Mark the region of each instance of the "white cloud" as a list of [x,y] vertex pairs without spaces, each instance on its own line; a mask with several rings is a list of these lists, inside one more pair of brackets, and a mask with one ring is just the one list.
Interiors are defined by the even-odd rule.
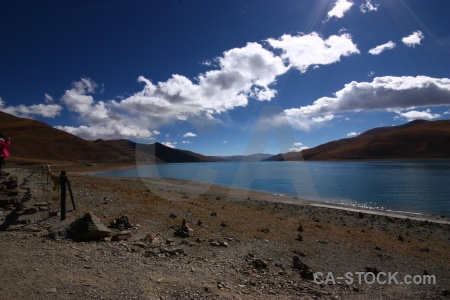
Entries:
[[193,142],[189,141],[182,141],[183,144],[190,144]]
[[415,31],[410,35],[406,37],[403,38],[402,41],[406,46],[411,47],[415,47],[416,45],[420,45],[421,41],[424,37],[423,33],[420,31]]
[[355,132],[351,132],[347,134],[347,137],[354,137],[360,134]]
[[430,109],[428,109],[424,111],[417,111],[413,110],[406,112],[397,112],[399,118],[405,118],[409,121],[418,120],[418,119],[425,120],[432,120],[438,118],[442,117],[441,116],[440,114],[433,114]]
[[152,124],[164,124],[177,119],[184,120],[191,118],[203,118],[212,121],[214,114],[219,114],[238,107],[246,106],[250,98],[262,101],[272,99],[277,92],[270,88],[278,76],[285,73],[288,69],[280,58],[256,43],[248,43],[245,47],[232,49],[225,52],[223,56],[217,59],[220,65],[220,69],[207,72],[198,76],[196,83],[181,75],[174,75],[167,81],[154,84],[149,80],[141,76],[138,80],[146,85],[143,90],[119,102],[113,101],[114,108],[121,111],[140,115],[145,114],[149,119],[153,120]]
[[450,105],[450,79],[446,78],[439,79],[424,76],[410,77],[409,76],[401,77],[385,76],[387,77],[377,77],[371,82],[352,82],[348,84],[341,90],[336,92],[334,97],[323,97],[317,100],[311,105],[285,110],[286,115],[309,116],[318,116],[327,115],[339,112],[377,110],[391,110],[407,109],[412,107],[429,106]]
[[147,128],[155,129],[177,120],[190,120],[194,122],[199,120],[203,123],[208,123],[216,122],[214,115],[247,105],[250,98],[260,101],[269,101],[276,95],[276,91],[271,88],[277,77],[283,74],[289,69],[284,63],[281,57],[277,56],[257,43],[248,43],[245,47],[232,49],[223,53],[224,55],[213,60],[219,64],[219,69],[209,71],[199,75],[193,80],[181,75],[175,74],[166,81],[155,84],[143,76],[138,77],[138,81],[145,84],[142,90],[126,98],[118,100],[96,101],[93,95],[98,90],[98,85],[91,79],[85,78],[73,83],[71,89],[66,90],[61,100],[68,110],[77,114],[80,121],[86,125],[78,128],[64,127],[67,131],[97,138],[100,134],[113,135],[120,132],[119,128],[126,132],[130,132],[127,128],[136,127],[136,134],[126,137],[143,137],[146,133],[148,138],[152,138],[153,134]]
[[305,146],[301,143],[300,142],[297,142],[293,143],[291,148],[289,148],[289,152],[299,152],[306,149],[309,149],[309,147]]
[[267,42],[274,48],[283,50],[282,58],[287,61],[289,61],[290,67],[296,68],[303,73],[311,66],[331,64],[340,61],[341,56],[347,56],[360,53],[357,47],[353,42],[350,35],[345,33],[338,36],[337,35],[333,35],[326,39],[325,39],[314,32],[307,35],[302,34],[295,36],[285,34],[280,39],[268,39]]
[[164,142],[160,143],[168,147],[172,148],[176,148],[176,146],[177,142],[172,142],[174,143],[170,142]]
[[386,43],[378,46],[369,50],[368,53],[372,54],[373,55],[378,55],[387,50],[388,50],[392,49],[396,47],[396,45],[394,42],[390,41]]
[[52,103],[54,100],[52,96],[46,93],[45,92],[44,99],[45,97],[45,102],[48,103]]
[[368,77],[372,77],[376,74],[375,73],[374,71],[370,71],[368,75]]
[[372,4],[372,0],[366,0],[366,2],[360,5],[360,9],[362,13],[365,13],[371,11],[377,11],[379,4]]
[[350,10],[354,3],[350,1],[346,0],[337,0],[334,5],[334,7],[327,13],[328,17],[327,21],[332,18],[334,17],[337,18],[343,18],[346,12]]
[[182,136],[186,138],[187,137],[196,137],[197,135],[191,132],[188,132]]
[[145,139],[154,138],[156,134],[146,129],[142,128],[138,126],[130,125],[123,124],[123,122],[111,122],[108,123],[86,126],[85,125],[77,127],[67,126],[55,126],[55,128],[65,131],[78,136],[85,139],[89,139],[93,140],[98,139],[117,139],[125,137],[132,137]]
[[24,105],[12,106],[6,106],[4,101],[0,98],[0,110],[6,113],[21,117],[26,117],[39,116],[51,118],[54,118],[59,115],[62,109],[62,106],[57,104],[36,104],[28,106]]

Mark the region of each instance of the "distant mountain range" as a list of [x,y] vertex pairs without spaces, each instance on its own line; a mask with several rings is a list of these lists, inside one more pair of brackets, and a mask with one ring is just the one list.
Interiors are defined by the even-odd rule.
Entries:
[[398,126],[382,127],[369,130],[355,137],[329,142],[301,152],[291,152],[277,155],[266,160],[277,161],[320,160],[341,160],[364,159],[401,159],[406,158],[417,159],[440,158],[450,158],[450,120],[432,121],[416,120],[403,125]]
[[288,160],[327,160],[350,159],[380,159],[403,158],[450,158],[450,120],[438,121],[415,121],[399,126],[376,128],[365,132],[356,137],[334,141],[300,152],[291,152],[274,156],[267,154],[241,155],[212,157],[184,150],[174,149],[157,142],[152,144],[141,144],[126,140],[104,140],[88,141],[63,131],[53,128],[45,123],[0,112],[0,131],[12,139],[10,150],[12,156],[11,160],[34,163],[44,163],[67,162],[86,164],[117,163],[119,162],[132,163],[137,160],[147,162],[162,163],[191,162],[244,161],[254,161],[269,160],[273,161]]

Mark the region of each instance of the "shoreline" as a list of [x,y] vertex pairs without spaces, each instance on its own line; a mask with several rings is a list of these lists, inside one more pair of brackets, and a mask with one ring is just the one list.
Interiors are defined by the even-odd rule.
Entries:
[[354,206],[330,202],[301,198],[264,191],[256,190],[250,190],[213,183],[209,183],[189,180],[176,178],[158,178],[150,177],[146,178],[134,177],[109,176],[95,175],[94,172],[85,172],[84,175],[101,178],[106,178],[115,179],[120,178],[130,180],[142,181],[145,185],[145,181],[154,182],[163,182],[163,184],[171,184],[174,189],[190,187],[191,191],[196,192],[208,190],[211,188],[215,190],[215,192],[220,191],[221,196],[226,196],[226,199],[232,200],[234,197],[243,202],[247,198],[253,200],[273,202],[297,205],[308,205],[318,207],[336,209],[351,212],[361,212],[367,214],[377,215],[422,221],[428,221],[443,224],[450,224],[450,217],[442,215],[435,215],[431,214],[402,211],[385,210],[374,208]]
[[[448,263],[450,259],[449,224],[366,213],[361,217],[358,212],[336,207],[321,207],[312,202],[247,190],[230,189],[222,186],[188,182],[180,179],[150,179],[91,176],[68,171],[77,209],[73,210],[68,202],[67,221],[71,222],[90,212],[104,225],[110,224],[119,217],[126,216],[132,224],[130,229],[113,230],[112,235],[123,237],[117,240],[111,237],[97,241],[78,241],[49,238],[49,231],[64,224],[59,217],[59,199],[39,171],[15,169],[10,172],[19,178],[19,194],[15,200],[18,206],[12,207],[10,197],[0,195],[0,217],[8,222],[0,234],[2,268],[0,274],[3,279],[0,294],[6,299],[84,299],[88,298],[121,299],[280,299],[284,300],[297,299],[443,299],[450,293]],[[429,274],[436,278],[436,285],[412,285],[354,282],[350,284],[319,284],[311,279],[312,272],[341,274],[371,271],[376,272],[398,272],[399,276]],[[184,222],[190,231],[182,237],[175,234]]]

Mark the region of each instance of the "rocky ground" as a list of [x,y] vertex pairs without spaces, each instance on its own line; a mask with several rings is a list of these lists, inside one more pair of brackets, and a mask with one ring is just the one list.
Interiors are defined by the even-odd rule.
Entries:
[[[447,218],[437,217],[428,219],[354,211],[340,208],[320,207],[308,202],[288,198],[186,182],[182,180],[102,178],[76,173],[68,173],[77,209],[73,210],[69,195],[67,199],[67,220],[61,223],[59,196],[43,172],[17,168],[5,170],[11,174],[0,181],[0,299],[448,299],[450,295],[450,226]],[[116,228],[99,229],[110,232],[107,237],[91,236],[94,240],[88,241],[73,231],[65,239],[60,234],[88,212],[97,217],[103,225],[108,226],[115,222]],[[414,276],[416,283],[405,284],[404,275]],[[436,284],[417,283],[435,277]],[[322,276],[315,281],[313,274]],[[388,283],[388,273],[393,276]]]

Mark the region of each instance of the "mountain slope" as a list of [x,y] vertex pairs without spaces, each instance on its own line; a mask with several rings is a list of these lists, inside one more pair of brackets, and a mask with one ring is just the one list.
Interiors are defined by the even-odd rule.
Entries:
[[63,131],[54,128],[45,123],[30,119],[17,117],[0,111],[0,130],[6,136],[11,138],[12,142],[9,149],[11,154],[10,160],[45,163],[59,162],[96,163],[106,163],[133,162],[138,158],[139,160],[158,163],[165,162],[171,163],[176,162],[198,162],[217,161],[217,158],[204,156],[193,152],[169,148],[159,143],[145,145],[126,140],[104,140],[88,141]]
[[384,127],[372,129],[365,132],[356,137],[329,142],[301,152],[294,152],[276,155],[268,160],[333,160],[356,159],[383,159],[406,158],[422,159],[427,158],[450,158],[450,120],[434,121],[428,121],[418,120],[399,126]]

